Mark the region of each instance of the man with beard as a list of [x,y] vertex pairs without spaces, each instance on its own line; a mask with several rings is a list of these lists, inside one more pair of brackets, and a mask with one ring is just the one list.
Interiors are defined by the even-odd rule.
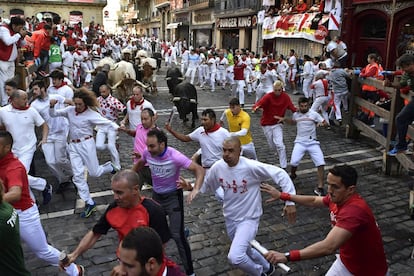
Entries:
[[158,234],[151,227],[142,227],[131,230],[119,246],[119,265],[113,268],[110,276],[122,276],[126,275],[131,276],[156,276],[160,275],[171,276],[184,276],[180,269],[176,264],[165,257],[161,240]]
[[320,197],[326,195],[324,188],[324,167],[325,163],[323,153],[320,146],[320,142],[317,140],[316,133],[316,124],[323,126],[327,126],[327,123],[320,114],[309,109],[309,100],[304,97],[300,97],[298,101],[299,107],[299,112],[295,112],[292,117],[292,119],[284,117],[275,116],[281,123],[286,122],[290,124],[297,124],[297,135],[294,142],[294,146],[291,157],[291,178],[296,179],[296,171],[300,161],[306,152],[308,153],[317,168],[318,180],[318,185],[313,192]]

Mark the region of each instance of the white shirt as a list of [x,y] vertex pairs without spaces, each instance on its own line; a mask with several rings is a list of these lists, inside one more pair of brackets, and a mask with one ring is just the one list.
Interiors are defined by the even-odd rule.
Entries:
[[[293,55],[291,56],[290,56],[288,60],[288,64],[290,65],[290,68],[292,68],[292,70],[297,70],[297,60],[295,56]],[[294,66],[291,66],[292,64]]]
[[72,100],[74,95],[72,88],[67,85],[64,85],[59,88],[54,87],[56,86],[51,86],[47,89],[47,93],[50,94],[56,94],[61,96],[65,98],[65,99]]
[[322,123],[324,120],[322,116],[318,113],[314,111],[310,110],[304,114],[300,112],[295,112],[291,118],[296,121],[297,127],[297,133],[296,138],[294,142],[308,143],[320,143],[317,139],[316,132],[316,123]]
[[67,119],[63,117],[51,117],[49,113],[50,105],[50,100],[54,99],[58,100],[55,106],[56,109],[61,109],[65,108],[65,103],[64,105],[65,98],[60,95],[56,94],[51,94],[43,99],[39,98],[35,99],[31,104],[31,108],[32,107],[37,110],[42,117],[46,122],[49,128],[48,137],[48,141],[60,139],[66,141],[67,136],[69,128],[69,124]]
[[140,105],[136,105],[134,109],[131,108],[131,101],[129,100],[126,105],[127,109],[127,113],[129,118],[129,129],[136,130],[137,125],[142,123],[141,122],[141,113],[144,108],[149,108],[153,110],[156,115],[156,111],[153,106],[150,102],[144,99],[144,102]]
[[259,88],[261,89],[267,93],[268,92],[272,92],[273,90],[273,84],[278,78],[274,70],[271,71],[267,70],[266,71],[264,74],[260,72],[259,78],[260,82],[258,86],[258,90]]
[[[288,174],[282,169],[278,167],[253,160],[241,156],[237,165],[233,167],[229,167],[223,159],[218,160],[210,169],[207,173],[200,192],[215,191],[220,185],[224,189],[223,212],[225,218],[236,222],[260,217],[262,214],[262,200],[260,188],[261,182],[272,180],[286,192],[290,194],[296,194],[295,188]],[[293,205],[293,202],[286,202],[286,205]]]
[[230,133],[225,128],[221,127],[217,130],[213,132],[206,133],[205,129],[201,126],[196,129],[188,135],[191,139],[191,140],[199,142],[202,152],[201,159],[202,157],[202,163],[203,167],[210,167],[218,160],[222,157],[222,146],[223,142],[226,138],[230,137]]
[[0,40],[2,40],[6,45],[10,45],[13,44],[13,48],[10,56],[8,60],[9,61],[15,61],[18,55],[17,47],[16,43],[20,40],[21,36],[19,33],[15,33],[12,37],[10,34],[10,31],[4,26],[1,25],[1,22],[0,25]]
[[69,120],[70,127],[69,128],[69,138],[72,140],[81,139],[89,136],[93,136],[93,126],[107,126],[109,125],[116,130],[120,127],[117,124],[105,118],[97,112],[93,110],[88,107],[84,112],[77,114],[74,106],[69,106],[65,108],[58,110],[55,108],[50,108],[49,110],[51,117],[64,116]]
[[39,127],[45,123],[44,119],[40,115],[33,107],[29,107],[28,109],[24,110],[20,110],[13,108],[11,104],[10,104],[0,109],[0,125],[5,126],[5,129],[10,132],[14,140],[12,151],[17,155],[20,155],[21,153],[30,151],[34,152],[36,148],[37,139],[35,131],[35,126]]

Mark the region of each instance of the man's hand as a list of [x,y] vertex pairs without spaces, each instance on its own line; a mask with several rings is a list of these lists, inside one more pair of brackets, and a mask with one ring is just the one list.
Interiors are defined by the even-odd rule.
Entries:
[[170,123],[166,122],[165,125],[165,129],[169,132],[171,132],[172,129]]
[[118,265],[114,267],[111,272],[110,276],[124,276],[128,274],[122,270],[121,265]]
[[284,253],[279,252],[270,250],[265,256],[266,260],[273,264],[282,263],[286,263],[288,261],[284,254]]
[[287,217],[289,225],[290,224],[294,224],[296,221],[296,206],[294,205],[287,205],[283,208],[283,212]]
[[191,191],[191,192],[187,197],[187,203],[190,204],[192,203],[192,200],[196,197],[199,192],[199,190],[195,188]]
[[47,143],[47,139],[42,139],[41,142],[40,140],[37,146],[37,147],[41,147],[42,145]]
[[67,259],[65,263],[59,262],[59,267],[64,271],[66,270],[66,266],[67,268],[70,264],[75,262],[76,260],[76,258],[72,252],[71,254],[67,254]]
[[261,191],[262,191],[267,193],[271,195],[271,198],[266,200],[265,202],[268,203],[275,201],[281,198],[280,197],[281,192],[278,190],[273,186],[267,183],[263,183],[260,185]]
[[50,102],[50,108],[54,108],[54,107],[58,101],[55,99],[51,99]]
[[177,182],[177,189],[182,189],[188,191],[192,191],[193,189],[193,187],[186,179],[181,176],[180,176],[178,181]]

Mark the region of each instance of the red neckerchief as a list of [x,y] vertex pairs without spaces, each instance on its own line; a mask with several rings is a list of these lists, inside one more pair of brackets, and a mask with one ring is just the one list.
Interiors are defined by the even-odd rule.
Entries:
[[142,98],[139,102],[135,102],[134,97],[131,97],[130,100],[130,105],[131,109],[135,109],[136,106],[138,105],[138,106],[143,104],[144,102],[144,98]]
[[58,89],[64,86],[65,85],[67,85],[67,83],[63,81],[62,81],[61,85],[57,86],[53,86],[57,89]]
[[214,132],[220,128],[221,127],[220,124],[216,123],[211,129],[207,130],[205,130],[205,132],[208,136],[208,133],[210,133]]
[[170,267],[174,267],[177,265],[174,262],[165,257],[164,256],[163,261],[159,270],[157,274],[157,276],[162,276],[166,268]]
[[12,102],[11,104],[14,109],[21,110],[25,110],[29,109],[30,105],[26,105],[25,107],[19,107],[15,106]]
[[80,112],[76,112],[76,111],[75,109],[75,114],[76,116],[86,111],[88,107],[86,105],[85,109]]

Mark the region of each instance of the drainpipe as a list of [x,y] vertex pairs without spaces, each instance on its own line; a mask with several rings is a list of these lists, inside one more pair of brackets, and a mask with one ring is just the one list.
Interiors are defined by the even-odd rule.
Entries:
[[396,0],[393,0],[392,9],[391,8],[390,25],[389,30],[387,38],[387,42],[386,59],[386,63],[385,63],[387,67],[390,67],[389,61],[390,57],[391,45],[391,36],[393,32],[394,21],[394,17],[396,6]]

